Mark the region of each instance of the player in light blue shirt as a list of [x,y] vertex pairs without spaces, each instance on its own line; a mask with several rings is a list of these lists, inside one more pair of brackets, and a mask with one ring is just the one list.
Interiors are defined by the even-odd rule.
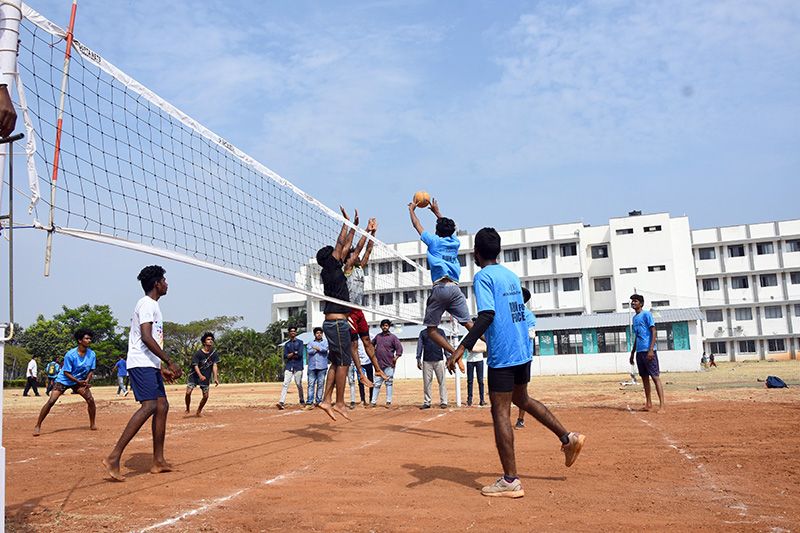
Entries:
[[488,384],[496,444],[504,473],[494,484],[485,487],[480,491],[484,496],[517,498],[525,495],[517,475],[513,433],[510,416],[510,406],[512,402],[533,416],[561,440],[566,467],[573,464],[582,448],[586,436],[573,432],[568,432],[546,406],[528,396],[527,385],[530,380],[532,355],[519,277],[496,261],[501,249],[501,238],[493,228],[483,228],[475,235],[474,258],[481,270],[474,278],[474,287],[479,315],[472,328],[448,361],[448,369],[452,372],[466,349],[472,349],[478,338],[485,333],[488,346]]
[[650,378],[655,384],[660,404],[660,409],[665,409],[663,386],[660,377],[660,371],[656,343],[656,331],[655,322],[651,313],[643,310],[644,302],[644,296],[634,293],[631,297],[631,307],[636,312],[632,321],[632,327],[635,338],[629,361],[632,366],[635,358],[637,367],[643,383],[646,399],[646,403],[642,410],[649,412],[652,408]]
[[[433,288],[427,302],[423,323],[427,328],[429,338],[451,355],[455,351],[446,338],[438,332],[441,318],[445,311],[449,312],[452,318],[470,330],[473,325],[465,297],[458,286],[460,275],[460,265],[458,255],[460,241],[455,234],[456,226],[454,220],[442,216],[437,201],[433,198],[429,208],[437,218],[435,234],[425,231],[415,212],[417,205],[413,202],[408,204],[412,225],[420,235],[420,240],[427,245],[427,260],[430,268]],[[463,361],[459,360],[458,364],[461,372],[465,372]]]
[[96,354],[88,347],[92,342],[94,333],[88,329],[82,328],[75,332],[74,337],[78,344],[78,346],[65,353],[63,365],[57,377],[47,401],[41,410],[33,433],[34,437],[40,435],[42,423],[59,397],[69,389],[83,397],[86,401],[91,430],[97,430],[95,422],[96,406],[90,388],[94,370],[96,366]]

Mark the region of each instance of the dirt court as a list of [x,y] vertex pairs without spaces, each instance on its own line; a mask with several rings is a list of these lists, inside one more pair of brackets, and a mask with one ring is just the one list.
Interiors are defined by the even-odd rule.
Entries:
[[[96,387],[98,432],[89,431],[83,399],[69,395],[53,408],[37,439],[30,434],[44,398],[22,398],[20,389],[5,391],[4,444],[7,450],[6,518],[8,531],[341,531],[408,532],[453,531],[799,531],[800,523],[800,362],[724,363],[710,372],[664,374],[669,407],[665,413],[636,412],[643,402],[641,387],[621,387],[622,375],[547,377],[533,378],[529,391],[549,406],[568,428],[587,434],[586,447],[573,467],[565,468],[557,439],[528,416],[527,427],[515,432],[517,461],[526,496],[517,500],[481,497],[479,489],[501,475],[488,408],[455,408],[452,380],[449,409],[420,410],[421,380],[396,381],[394,406],[351,410],[352,421],[331,421],[320,411],[300,411],[292,384],[288,398],[296,404],[281,412],[275,408],[281,384],[223,385],[213,390],[204,418],[184,417],[183,387],[171,386],[166,452],[176,471],[150,475],[151,443],[149,432],[141,431],[123,455],[124,484],[107,481],[100,460],[109,452],[136,405],[132,397],[117,398],[112,387]],[[768,390],[756,379],[778,374],[792,386],[788,389]]]

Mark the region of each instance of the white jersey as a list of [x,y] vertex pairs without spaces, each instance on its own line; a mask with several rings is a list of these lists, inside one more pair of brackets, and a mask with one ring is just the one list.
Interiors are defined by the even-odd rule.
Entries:
[[163,319],[158,302],[148,296],[144,296],[137,302],[131,322],[127,359],[127,368],[148,367],[161,368],[161,360],[143,343],[141,335],[141,324],[152,322],[152,336],[161,348],[163,348]]
[[355,266],[349,274],[345,274],[349,295],[349,301],[358,305],[366,305],[365,300],[365,274],[363,268],[359,266]]
[[37,362],[33,359],[31,359],[28,364],[27,367],[27,372],[26,376],[36,378],[38,374],[38,367]]
[[357,344],[358,348],[358,355],[360,360],[360,364],[363,365],[371,364],[371,361],[368,356],[365,349],[363,343],[363,341],[360,337]]

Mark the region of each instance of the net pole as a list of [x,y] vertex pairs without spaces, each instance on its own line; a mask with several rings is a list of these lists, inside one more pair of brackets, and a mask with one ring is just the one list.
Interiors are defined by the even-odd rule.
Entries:
[[63,122],[63,113],[68,81],[69,68],[73,38],[73,32],[77,7],[77,0],[73,0],[71,10],[69,25],[66,34],[66,45],[57,118],[56,132],[51,183],[50,200],[49,225],[47,237],[45,256],[45,270],[44,275],[49,277],[52,254],[52,243],[54,228],[55,202],[59,163],[61,139]]

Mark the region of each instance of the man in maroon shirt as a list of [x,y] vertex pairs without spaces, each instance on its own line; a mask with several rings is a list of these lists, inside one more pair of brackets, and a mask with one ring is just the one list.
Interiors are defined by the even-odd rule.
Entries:
[[388,331],[391,326],[390,320],[385,319],[381,321],[381,331],[372,341],[375,348],[376,357],[380,367],[386,376],[386,380],[378,375],[374,382],[374,387],[371,400],[371,408],[376,406],[381,386],[386,383],[386,407],[389,408],[392,402],[392,396],[393,378],[396,362],[403,352],[403,348],[399,339],[393,334]]

